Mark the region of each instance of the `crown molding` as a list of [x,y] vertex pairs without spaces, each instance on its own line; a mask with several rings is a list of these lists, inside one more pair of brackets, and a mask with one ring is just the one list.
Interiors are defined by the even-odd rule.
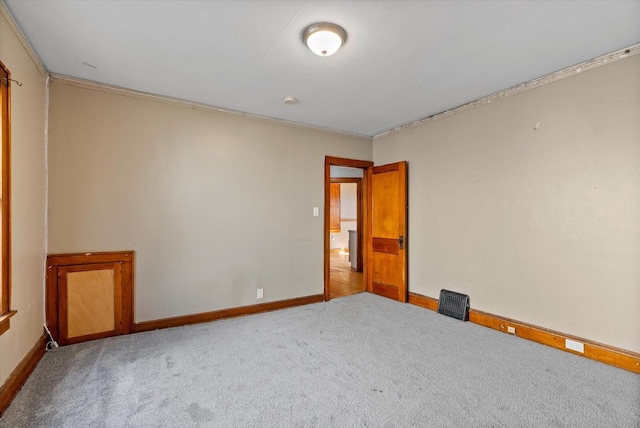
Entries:
[[45,68],[34,50],[26,38],[13,17],[2,0],[0,0],[0,14],[5,18],[9,25],[12,30],[17,37],[32,60],[34,64],[42,76],[46,78],[48,74]]
[[527,82],[512,87],[476,100],[463,104],[459,106],[397,127],[380,133],[373,136],[374,141],[399,132],[405,131],[430,122],[457,114],[472,108],[482,105],[544,85],[596,68],[633,56],[640,53],[640,43],[631,46],[564,69]]
[[159,95],[86,80],[59,74],[50,74],[51,82],[56,83],[64,84],[81,88],[116,94],[123,96],[182,106],[186,108],[207,111],[213,111],[227,115],[276,124],[291,127],[304,129],[336,135],[348,137],[371,142],[372,137],[360,134],[337,130],[308,124],[299,122],[290,121],[225,108],[172,97]]

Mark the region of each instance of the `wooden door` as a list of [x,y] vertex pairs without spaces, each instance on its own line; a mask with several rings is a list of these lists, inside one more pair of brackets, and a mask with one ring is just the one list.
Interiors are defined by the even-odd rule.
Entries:
[[371,180],[372,204],[372,235],[370,252],[371,270],[369,290],[377,294],[403,302],[407,301],[406,225],[407,213],[407,175],[406,162],[400,162],[372,168]]

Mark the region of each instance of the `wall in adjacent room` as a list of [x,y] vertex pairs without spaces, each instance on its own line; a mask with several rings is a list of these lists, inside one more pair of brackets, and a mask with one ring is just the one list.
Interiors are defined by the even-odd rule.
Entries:
[[341,227],[341,232],[331,233],[330,249],[349,249],[349,230],[357,230],[357,183],[340,183],[340,205]]
[[[49,152],[50,184],[49,253],[136,250],[135,317],[137,322],[323,293],[323,216],[313,217],[313,206],[323,212],[324,184],[324,160],[326,155],[366,160],[372,158],[371,139],[350,136],[232,114],[54,78],[50,90]],[[256,288],[264,288],[264,300],[256,301]]]
[[[342,183],[341,188],[341,218],[350,219],[357,219],[357,187],[355,184],[346,186]],[[341,232],[330,233],[330,248],[335,249],[348,248],[349,244],[349,230],[357,230],[357,221],[347,222],[341,220]],[[330,168],[330,176],[333,178],[363,178],[363,169],[359,168],[332,166]]]
[[640,54],[425,124],[373,140],[374,160],[377,165],[406,159],[409,163],[409,291],[437,298],[441,287],[469,294],[474,308],[640,353],[640,182]]
[[43,272],[45,249],[45,101],[46,86],[45,73],[37,58],[30,55],[30,51],[3,5],[0,3],[0,59],[9,70],[13,79],[20,81],[23,85],[11,84],[12,176],[11,211],[12,235],[12,275],[11,308],[18,313],[10,319],[10,329],[0,336],[0,386],[37,342],[43,332],[44,314]]

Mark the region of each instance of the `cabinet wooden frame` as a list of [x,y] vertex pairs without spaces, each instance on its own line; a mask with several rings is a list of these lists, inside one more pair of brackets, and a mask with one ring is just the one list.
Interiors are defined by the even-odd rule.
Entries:
[[341,192],[340,183],[336,183],[332,180],[330,187],[330,200],[329,204],[330,208],[330,233],[341,233]]
[[[131,251],[119,252],[83,253],[48,255],[47,260],[46,289],[46,319],[47,325],[54,339],[62,345],[123,334],[129,334],[133,332],[134,318],[134,259],[135,253]],[[114,330],[70,338],[67,334],[67,302],[60,298],[67,295],[67,273],[114,269]]]

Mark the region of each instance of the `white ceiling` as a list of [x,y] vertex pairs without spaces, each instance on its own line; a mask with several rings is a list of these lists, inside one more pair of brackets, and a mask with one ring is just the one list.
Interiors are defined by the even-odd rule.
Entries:
[[[49,72],[244,112],[358,134],[371,136],[584,61],[640,42],[640,1],[252,1],[58,1],[3,0]],[[349,34],[346,45],[334,56],[323,58],[315,55],[302,44],[301,34],[306,25],[326,20],[343,26]],[[300,100],[296,105],[284,105],[283,98],[290,95]]]

